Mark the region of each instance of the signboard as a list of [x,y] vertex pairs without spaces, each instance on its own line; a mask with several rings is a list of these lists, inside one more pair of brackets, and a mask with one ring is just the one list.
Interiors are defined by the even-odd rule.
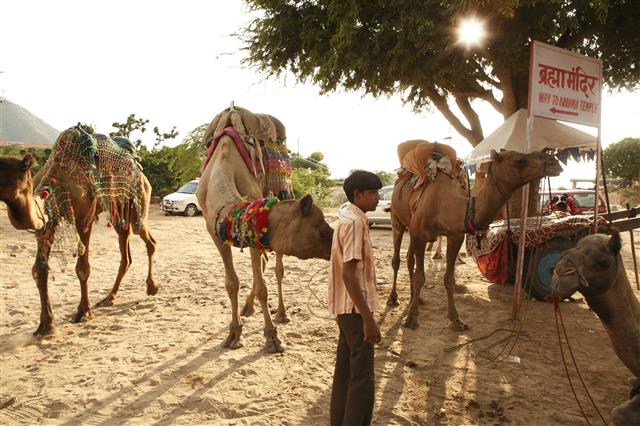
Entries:
[[599,127],[599,121],[602,65],[598,60],[540,42],[534,41],[532,47],[530,70],[530,110],[534,116],[556,119],[595,127]]

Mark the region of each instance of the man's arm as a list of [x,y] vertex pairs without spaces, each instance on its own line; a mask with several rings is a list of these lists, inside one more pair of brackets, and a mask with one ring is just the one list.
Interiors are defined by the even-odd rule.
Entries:
[[380,332],[362,292],[358,282],[356,273],[358,260],[356,258],[344,263],[344,264],[342,277],[349,295],[354,304],[363,318],[364,341],[372,344],[380,342],[381,337]]

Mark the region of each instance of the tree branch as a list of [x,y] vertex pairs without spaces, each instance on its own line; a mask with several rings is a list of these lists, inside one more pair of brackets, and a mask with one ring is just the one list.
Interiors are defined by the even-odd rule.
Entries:
[[561,37],[557,40],[556,46],[565,49],[569,49],[576,46],[579,43],[586,39],[590,38],[597,32],[604,28],[603,24],[599,24],[593,26],[587,27],[577,33],[572,35],[568,30],[563,33]]
[[481,122],[478,115],[471,106],[469,102],[469,98],[462,96],[455,96],[456,103],[463,114],[469,123],[471,128],[471,132],[473,135],[475,140],[481,141],[484,139]]
[[431,87],[425,87],[424,89],[425,93],[444,117],[445,117],[458,133],[460,134],[472,144],[472,146],[476,146],[482,139],[478,139],[472,130],[466,128],[450,109],[446,98],[439,94],[435,88]]

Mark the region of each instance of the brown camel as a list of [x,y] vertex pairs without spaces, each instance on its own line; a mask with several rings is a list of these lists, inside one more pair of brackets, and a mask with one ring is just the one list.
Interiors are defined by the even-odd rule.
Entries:
[[[112,290],[97,306],[110,306],[114,304],[117,292],[124,276],[131,264],[129,245],[131,231],[141,237],[146,244],[149,261],[147,284],[147,295],[155,295],[158,291],[153,272],[153,258],[156,243],[150,233],[146,223],[151,193],[151,186],[136,162],[133,155],[106,137],[94,137],[78,126],[61,133],[47,162],[32,180],[30,169],[36,161],[28,154],[22,160],[11,158],[0,158],[0,200],[6,203],[10,222],[17,229],[35,231],[38,246],[35,263],[32,269],[33,276],[37,283],[41,304],[40,324],[34,334],[40,337],[52,334],[55,330],[48,292],[49,258],[53,245],[62,244],[62,232],[66,222],[76,230],[78,241],[78,256],[75,270],[81,285],[81,301],[71,322],[83,322],[93,318],[88,296],[87,282],[90,276],[89,245],[93,222],[101,212],[108,211],[113,228],[117,232],[121,258],[119,270]],[[113,158],[116,153],[120,159],[118,165],[129,177],[127,181],[129,196],[124,196],[118,183],[111,180],[112,176],[101,175],[108,158]],[[85,143],[87,158],[74,157],[78,143]],[[65,206],[66,211],[60,211],[59,206]],[[98,181],[102,184],[98,188],[94,183]]]
[[[264,128],[261,117],[241,108],[233,107],[211,123],[205,137],[215,134],[215,129],[226,129],[230,127],[236,130],[241,140],[239,147],[233,136],[221,132],[202,175],[196,193],[203,212],[207,228],[222,258],[225,269],[225,286],[231,302],[232,311],[229,334],[222,344],[234,350],[242,346],[242,325],[238,303],[239,280],[234,268],[231,247],[218,237],[220,219],[226,216],[245,200],[253,201],[262,199],[264,184],[258,166],[260,159],[257,134]],[[269,249],[281,255],[291,255],[302,259],[315,258],[329,259],[333,230],[326,222],[320,208],[313,204],[312,197],[308,195],[299,200],[280,201],[270,207],[267,222]],[[264,251],[258,248],[250,247],[253,278],[253,293],[260,303],[264,319],[265,349],[269,352],[282,352],[284,349],[271,318],[268,305],[268,291],[262,274],[264,265],[262,258]],[[254,167],[251,171],[246,163],[249,156]],[[239,149],[247,150],[244,157]]]
[[[447,294],[448,316],[454,328],[461,331],[468,328],[459,317],[453,297],[455,282],[454,272],[456,260],[466,233],[487,229],[501,208],[515,191],[527,183],[546,176],[558,176],[562,170],[558,161],[543,151],[526,154],[511,151],[491,152],[491,172],[478,196],[470,199],[461,195],[456,177],[433,167],[432,180],[415,190],[411,180],[412,173],[407,173],[396,182],[391,205],[394,252],[392,263],[394,274],[393,285],[387,304],[391,306],[397,306],[397,274],[400,263],[399,253],[404,231],[408,230],[411,238],[407,257],[410,271],[414,263],[417,268],[411,277],[411,300],[404,326],[416,329],[419,325],[417,316],[420,292],[425,282],[424,259],[426,243],[435,241],[439,235],[447,236],[446,265],[444,283]],[[430,157],[435,146],[424,141],[410,141],[399,145],[398,151],[401,164],[406,164],[405,154],[416,148],[423,149]],[[446,145],[436,144],[435,151],[450,157],[455,157],[455,151]],[[449,158],[448,164],[455,164],[456,158]],[[439,162],[445,160],[443,155],[437,155]],[[428,164],[419,169],[429,168]]]
[[559,300],[569,297],[577,291],[583,294],[589,307],[597,314],[609,336],[614,350],[622,362],[632,373],[635,377],[631,382],[631,399],[616,407],[612,411],[613,422],[617,425],[640,425],[640,305],[630,285],[620,254],[621,242],[619,233],[614,231],[611,236],[600,234],[591,235],[581,239],[575,247],[564,252],[555,266],[552,282],[554,296]]

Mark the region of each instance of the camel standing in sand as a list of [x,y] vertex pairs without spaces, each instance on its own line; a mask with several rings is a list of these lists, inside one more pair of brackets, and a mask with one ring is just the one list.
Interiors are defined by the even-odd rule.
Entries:
[[[52,334],[55,330],[48,292],[49,258],[61,220],[69,220],[59,217],[50,217],[51,210],[47,210],[45,199],[49,194],[43,190],[34,196],[34,190],[44,185],[54,185],[67,188],[70,204],[67,208],[75,219],[74,224],[79,239],[76,272],[81,286],[81,301],[71,322],[83,322],[93,318],[88,296],[88,280],[90,275],[89,254],[89,244],[93,222],[105,208],[96,195],[96,188],[92,187],[85,175],[88,171],[73,167],[63,158],[59,143],[64,134],[75,129],[70,129],[61,135],[52,152],[48,161],[33,179],[30,170],[35,161],[29,154],[21,160],[12,158],[0,158],[0,200],[7,204],[10,223],[18,230],[34,230],[37,241],[37,251],[35,263],[32,269],[33,276],[37,283],[41,304],[40,324],[34,334],[40,337]],[[158,291],[153,272],[153,259],[156,243],[150,233],[146,222],[152,188],[141,170],[134,181],[138,195],[139,209],[134,208],[132,199],[113,199],[111,205],[111,221],[118,236],[121,258],[120,265],[114,286],[108,295],[97,306],[113,306],[121,282],[132,262],[129,246],[131,232],[140,236],[146,245],[149,261],[147,281],[147,295],[155,295]],[[96,156],[107,156],[99,148]],[[131,167],[138,167],[132,158]]]
[[[416,269],[411,278],[411,300],[404,326],[416,329],[419,325],[417,316],[420,292],[425,282],[424,259],[426,243],[435,241],[439,235],[447,236],[446,265],[444,283],[447,294],[448,316],[454,328],[461,331],[468,328],[459,317],[453,297],[455,282],[454,274],[456,259],[466,234],[487,229],[501,208],[515,191],[527,183],[547,176],[558,176],[562,170],[558,161],[543,151],[524,154],[512,151],[491,152],[491,170],[486,182],[477,196],[469,199],[461,194],[455,178],[437,170],[433,181],[425,184],[416,190],[410,182],[411,174],[407,173],[396,182],[391,205],[394,252],[392,263],[394,274],[393,286],[388,301],[388,305],[397,306],[396,282],[400,261],[399,253],[404,231],[408,229],[411,239],[408,254],[408,264],[415,262]],[[405,154],[426,141],[409,141],[399,145],[398,149],[401,165]],[[448,146],[437,144],[441,152],[456,152]]]
[[602,234],[591,235],[581,239],[575,247],[564,252],[556,264],[552,278],[553,293],[560,301],[578,291],[584,295],[588,305],[599,317],[610,338],[615,352],[626,367],[634,374],[635,378],[632,382],[631,399],[613,409],[612,416],[615,425],[640,425],[640,305],[630,285],[620,254],[621,242],[619,233],[614,231],[610,237]]
[[[235,107],[213,121],[206,133],[218,137],[202,175],[196,193],[199,202],[202,207],[207,229],[223,260],[225,271],[225,285],[231,304],[232,312],[228,335],[222,346],[234,349],[242,346],[242,325],[238,304],[239,280],[234,267],[231,247],[218,237],[220,220],[245,200],[262,200],[264,185],[256,172],[259,155],[256,137],[251,136],[261,131],[261,117],[241,108]],[[333,232],[332,228],[327,224],[320,208],[313,204],[312,197],[308,195],[299,200],[280,201],[270,207],[267,222],[269,248],[279,254],[295,256],[302,259],[315,258],[329,259]],[[268,292],[263,276],[262,250],[250,247],[253,278],[253,293],[260,303],[264,319],[265,351],[281,353],[284,349],[270,315],[268,304]],[[215,128],[227,130],[230,126],[241,135],[239,143],[228,133],[214,134]],[[246,150],[251,158],[252,170],[247,166],[247,158],[241,154],[240,149]]]

